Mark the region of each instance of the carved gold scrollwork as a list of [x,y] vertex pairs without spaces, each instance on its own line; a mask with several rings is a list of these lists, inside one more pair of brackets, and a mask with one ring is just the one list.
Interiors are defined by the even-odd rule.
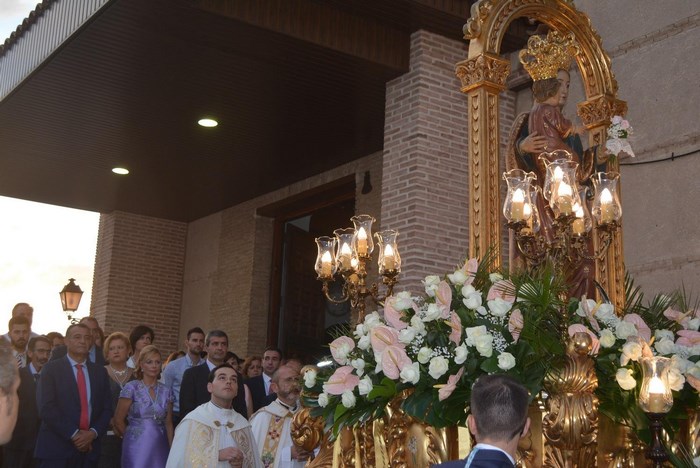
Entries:
[[598,424],[598,400],[594,393],[598,384],[593,360],[588,354],[591,348],[591,339],[587,333],[576,333],[570,343],[565,362],[551,370],[545,377],[545,388],[550,395],[546,403],[547,413],[543,420],[543,433],[547,441],[543,466],[552,467],[595,466],[597,448],[596,443]]
[[489,15],[493,7],[493,3],[492,0],[479,0],[472,5],[471,10],[471,16],[463,28],[464,38],[468,40],[476,39],[480,36],[483,22]]
[[324,422],[322,418],[317,418],[311,417],[309,408],[303,408],[295,414],[292,422],[291,435],[293,443],[307,451],[312,451],[319,446],[319,451],[315,458],[308,463],[306,467],[313,468],[329,468],[333,466],[334,445],[324,433]]
[[510,71],[510,62],[499,57],[494,57],[482,54],[475,58],[460,62],[456,67],[456,75],[460,79],[462,92],[467,92],[474,87],[485,84],[489,84],[501,90],[505,88],[506,79]]
[[627,110],[627,106],[626,102],[617,99],[611,96],[598,96],[578,104],[578,113],[585,125],[590,127],[602,125],[607,126],[613,116],[618,115],[624,116]]

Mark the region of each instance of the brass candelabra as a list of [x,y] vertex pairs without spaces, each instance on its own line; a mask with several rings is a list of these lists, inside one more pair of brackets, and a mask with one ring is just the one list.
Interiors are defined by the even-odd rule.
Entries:
[[[376,304],[382,302],[386,297],[391,295],[401,268],[401,261],[396,241],[399,232],[392,230],[385,230],[374,234],[379,245],[378,267],[382,282],[386,287],[386,294],[381,297],[377,283],[367,284],[367,266],[371,259],[374,248],[372,225],[376,220],[368,215],[359,215],[351,218],[355,228],[338,229],[334,231],[334,237],[323,236],[316,239],[318,251],[315,267],[319,279],[323,284],[322,288],[325,298],[333,303],[342,303],[349,300],[353,312],[352,321],[353,325],[364,320],[368,299]],[[331,293],[329,284],[337,278],[342,279],[343,283],[341,295],[335,296]]]

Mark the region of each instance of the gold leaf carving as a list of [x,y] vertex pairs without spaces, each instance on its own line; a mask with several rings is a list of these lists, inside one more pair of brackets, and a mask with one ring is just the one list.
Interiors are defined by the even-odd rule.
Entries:
[[462,92],[467,92],[471,89],[485,82],[490,84],[500,90],[505,89],[505,85],[506,79],[510,71],[510,62],[499,57],[493,57],[483,54],[474,58],[458,63],[456,69],[456,75],[460,79]]

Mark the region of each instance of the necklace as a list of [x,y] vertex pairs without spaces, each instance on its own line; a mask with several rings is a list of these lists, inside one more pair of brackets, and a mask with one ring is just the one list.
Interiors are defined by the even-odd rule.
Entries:
[[122,388],[123,388],[125,383],[129,376],[128,377],[127,373],[129,370],[129,368],[123,369],[125,370],[119,371],[115,370],[110,364],[109,367],[112,372],[114,376],[114,380],[117,382],[121,389]]
[[117,370],[111,366],[111,364],[110,363],[109,367],[116,376],[122,376],[126,374],[130,368],[126,367],[122,370]]

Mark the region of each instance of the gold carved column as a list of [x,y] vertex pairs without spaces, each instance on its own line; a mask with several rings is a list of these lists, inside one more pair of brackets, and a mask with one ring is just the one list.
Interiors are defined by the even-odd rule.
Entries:
[[[619,172],[619,162],[615,160],[608,160],[604,152],[604,147],[607,136],[606,132],[613,115],[626,115],[627,103],[609,95],[598,95],[578,104],[578,113],[589,132],[589,143],[592,147],[597,145],[599,147],[597,164],[607,162],[607,171]],[[601,285],[608,293],[612,301],[620,311],[624,305],[624,280],[625,276],[622,237],[622,228],[613,233],[613,238],[606,256],[601,259],[596,260],[596,278]],[[600,234],[594,240],[596,251],[601,241]],[[618,191],[622,191],[619,184]]]
[[[469,254],[470,258],[484,255],[489,248],[499,248],[498,242],[501,238],[501,205],[499,189],[501,172],[499,161],[499,93],[505,89],[505,83],[510,70],[510,62],[501,57],[488,54],[483,54],[458,63],[456,67],[456,73],[461,82],[461,91],[468,95],[469,143],[470,201],[470,231]],[[500,253],[494,257],[500,266]]]

